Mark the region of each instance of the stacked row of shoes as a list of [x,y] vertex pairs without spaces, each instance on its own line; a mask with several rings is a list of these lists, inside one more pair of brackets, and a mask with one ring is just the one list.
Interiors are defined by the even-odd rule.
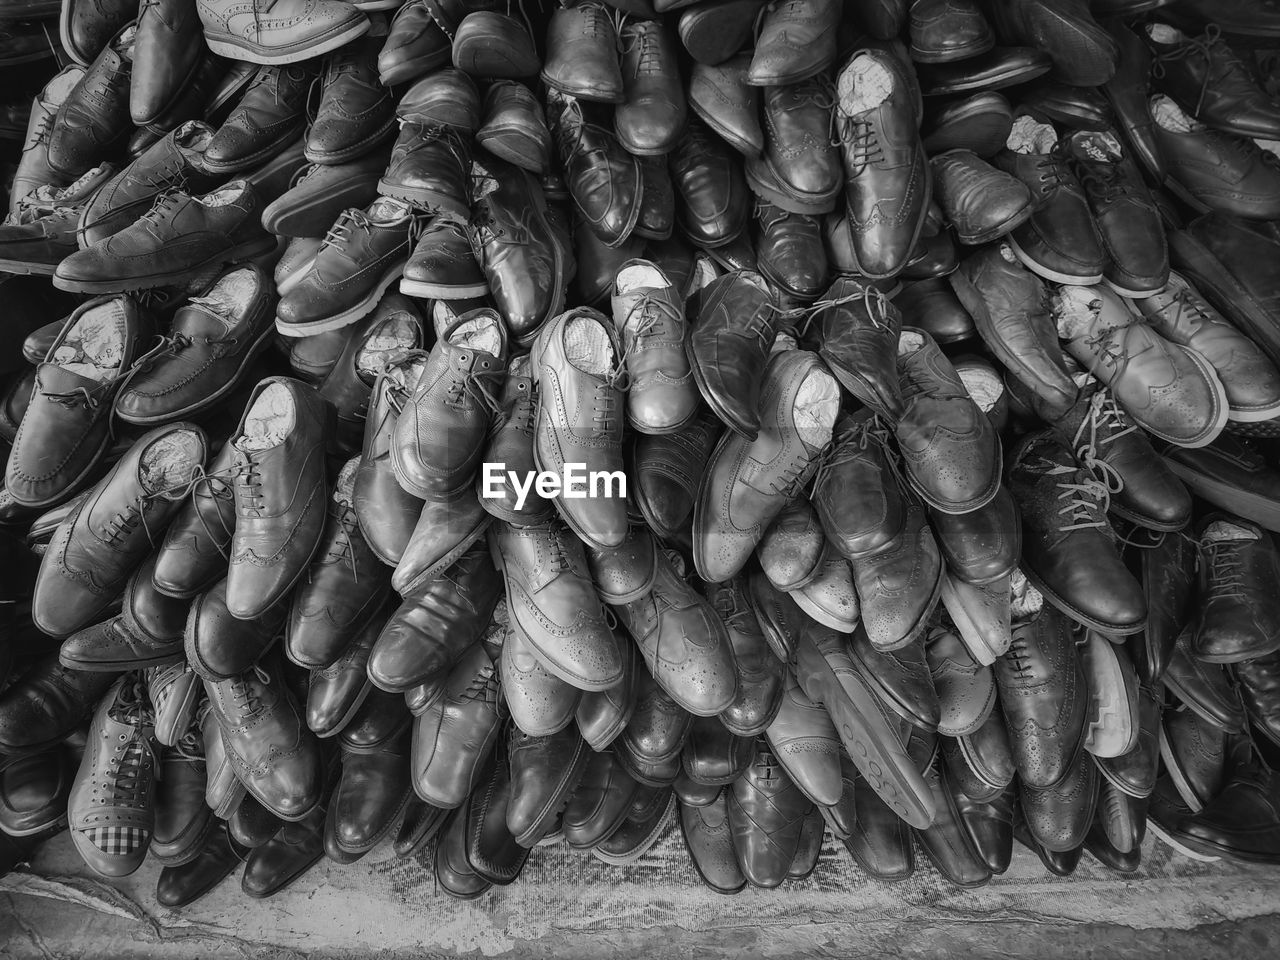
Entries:
[[6,458],[0,524],[0,862],[7,871],[62,833],[94,874],[118,879],[157,859],[161,905],[189,905],[237,871],[247,896],[273,896],[324,859],[351,865],[384,843],[430,867],[445,894],[468,899],[517,880],[537,846],[561,843],[610,865],[635,863],[678,826],[696,876],[721,894],[808,878],[830,833],[870,877],[901,881],[925,861],[956,886],[980,886],[1008,870],[1016,842],[1061,876],[1089,855],[1120,874],[1139,871],[1146,833],[1192,858],[1280,863],[1280,402],[1280,101],[1280,12],[1238,0],[609,0],[514,8],[489,0],[0,0],[0,70],[23,64],[0,126],[20,137],[0,240],[0,434]]

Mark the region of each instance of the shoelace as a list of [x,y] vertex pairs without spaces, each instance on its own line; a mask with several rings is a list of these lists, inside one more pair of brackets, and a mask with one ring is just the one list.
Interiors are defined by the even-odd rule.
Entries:
[[177,212],[181,204],[187,197],[175,186],[158,194],[152,206],[139,220],[158,225]]
[[832,146],[847,145],[846,164],[851,168],[859,168],[870,165],[884,158],[884,152],[874,123],[848,116],[837,109],[832,112],[832,134],[829,140]]
[[492,384],[492,378],[489,374],[476,372],[473,368],[454,375],[449,385],[446,396],[446,403],[455,408],[465,407],[469,399],[487,410],[491,417],[502,415],[501,398],[495,394]]
[[323,248],[332,247],[343,248],[354,239],[357,232],[370,236],[377,222],[364,211],[352,208],[344,211],[333,225],[327,232],[323,242]]
[[788,499],[794,497],[807,478],[812,475],[812,468],[816,462],[820,467],[830,447],[828,443],[815,457],[803,452],[797,453],[782,469],[777,475],[769,480],[768,485],[770,492]]
[[[1085,345],[1097,353],[1105,365],[1113,369],[1117,377],[1122,374],[1129,364],[1136,358],[1158,346],[1154,339],[1146,346],[1136,351],[1123,350],[1112,338],[1112,334],[1124,327],[1106,327],[1099,330],[1096,335],[1085,339]],[[1096,301],[1089,306],[1096,311],[1100,304]]]
[[[1091,477],[1087,477],[1078,481],[1065,479],[1054,481],[1060,492],[1056,499],[1064,502],[1057,512],[1067,523],[1060,523],[1058,529],[1063,532],[1093,528],[1106,529],[1109,525],[1105,515],[1110,503],[1110,492],[1105,484]],[[1039,461],[1039,467],[1045,475],[1053,477],[1077,477],[1080,471],[1076,468],[1045,459]]]
[[1171,324],[1176,324],[1183,318],[1184,314],[1195,320],[1205,324],[1210,324],[1215,321],[1206,308],[1205,304],[1187,288],[1181,288],[1176,294],[1174,299],[1144,319],[1149,323],[1159,319],[1168,319]]
[[341,499],[334,498],[331,502],[330,510],[337,524],[337,533],[328,546],[323,561],[330,563],[337,563],[346,560],[350,568],[354,582],[359,582],[357,565],[352,540],[357,527],[357,518],[352,502],[345,497]]
[[[683,311],[669,300],[646,292],[640,295],[633,304],[623,325],[624,339],[623,350],[618,361],[618,367],[625,367],[630,358],[646,349],[651,341],[674,337],[676,327],[684,321]],[[638,314],[640,319],[632,328],[631,319]]]
[[254,718],[265,708],[265,704],[255,686],[250,683],[248,678],[251,674],[264,685],[269,685],[271,681],[270,675],[260,666],[255,664],[249,672],[240,675],[231,681],[230,692],[233,703],[240,712],[242,720],[249,720]]
[[119,734],[108,762],[107,774],[99,786],[101,793],[100,803],[140,808],[146,801],[148,773],[155,768],[157,759],[151,737],[141,736],[141,728],[153,721],[150,707],[143,692],[141,679],[136,675],[123,685],[111,710],[112,719],[132,727],[133,734]]
[[1089,411],[1077,429],[1072,445],[1080,462],[1095,478],[1105,485],[1112,496],[1124,490],[1124,480],[1115,468],[1103,458],[1105,454],[1103,447],[1136,430],[1137,425],[1129,421],[1109,390],[1099,389],[1089,401]]
[[1061,143],[1037,161],[1034,168],[1039,182],[1047,185],[1046,189],[1061,187],[1071,188],[1077,185],[1078,181],[1071,168],[1068,155],[1063,145]]
[[246,457],[245,461],[235,473],[235,480],[239,495],[238,502],[255,517],[259,517],[264,506],[263,500],[261,466],[254,455],[255,451],[243,451]]
[[1119,199],[1139,196],[1137,189],[1123,174],[1119,164],[1115,162],[1088,164],[1075,164],[1077,177],[1089,197],[1100,203],[1109,203]]
[[1210,585],[1217,597],[1224,599],[1246,599],[1242,577],[1242,569],[1238,546],[1235,542],[1205,540],[1200,542],[1200,555],[1207,560]]
[[819,299],[808,305],[785,310],[778,310],[778,316],[789,322],[799,322],[798,332],[801,337],[806,336],[813,321],[827,311],[840,306],[861,301],[868,318],[876,326],[885,330],[891,330],[893,325],[891,319],[891,303],[880,289],[870,284],[865,285],[855,284],[852,291],[837,297],[827,297]]
[[196,763],[206,763],[206,758],[204,752],[202,740],[198,733],[199,727],[197,726],[185,733],[171,749],[176,755],[189,762]]
[[619,28],[618,34],[620,41],[620,53],[628,54],[638,50],[638,55],[632,77],[661,75],[665,68],[661,55],[661,48],[656,30],[643,27],[635,32],[625,33]]

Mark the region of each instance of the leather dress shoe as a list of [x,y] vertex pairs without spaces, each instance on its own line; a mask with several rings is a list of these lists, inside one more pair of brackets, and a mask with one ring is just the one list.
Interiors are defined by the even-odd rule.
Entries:
[[226,823],[227,834],[232,841],[244,848],[251,849],[261,846],[271,840],[279,831],[283,825],[282,821],[253,798],[246,795],[240,802]]
[[0,694],[0,748],[7,754],[26,753],[53,747],[80,726],[91,713],[116,679],[116,674],[76,670],[61,666],[55,653],[38,660]]
[[801,688],[792,672],[788,671],[779,709],[764,735],[775,758],[795,785],[813,802],[828,806],[838,802],[843,790],[839,759],[841,746],[831,717],[822,706],[814,703]]
[[[1157,120],[1154,130],[1156,141],[1169,169],[1164,187],[1197,212],[1215,211],[1245,218],[1265,219],[1280,215],[1280,159],[1258,147],[1253,140],[1209,128],[1197,123],[1190,130],[1171,129]],[[1152,105],[1153,114],[1160,99],[1158,94]]]
[[154,556],[137,569],[125,586],[121,615],[75,633],[64,642],[59,652],[60,662],[72,669],[114,672],[165,665],[182,657],[182,635],[186,620],[188,603],[159,594],[152,583]]
[[1181,275],[1171,272],[1168,284],[1163,292],[1136,302],[1137,309],[1163,339],[1198,352],[1209,361],[1226,391],[1230,420],[1247,422],[1272,419],[1280,410],[1280,373],[1272,362],[1265,357],[1257,345],[1217,313]]
[[473,165],[472,217],[468,232],[474,257],[481,266],[495,305],[517,343],[527,346],[551,319],[564,310],[566,288],[573,261],[557,241],[544,192],[531,174],[503,162],[486,159]]
[[[35,385],[14,439],[6,467],[5,489],[15,502],[27,508],[45,508],[59,504],[84,485],[110,446],[109,425],[112,399],[129,368],[143,352],[144,342],[153,330],[153,317],[126,297],[94,298],[74,310],[36,368]],[[111,346],[103,352],[85,353],[93,330]],[[90,371],[97,377],[83,376],[74,369],[77,357],[92,363],[95,354],[99,360]]]
[[[945,100],[927,101],[922,144],[930,155],[946,152],[950,149],[968,149],[984,159],[992,158],[1005,146],[1013,121],[1012,108],[1005,97],[991,90]],[[969,61],[964,61],[955,69],[963,69]]]
[[279,603],[251,620],[238,619],[230,613],[227,606],[227,582],[225,578],[193,601],[184,629],[184,648],[187,661],[202,679],[216,682],[230,679],[251,669],[278,638],[287,609]]
[[99,51],[94,51],[92,62],[86,61],[87,69],[57,110],[49,135],[47,160],[50,170],[70,181],[85,173],[103,157],[114,151],[130,132],[129,93],[132,72],[135,24],[120,22],[117,30]]
[[1187,489],[1158,456],[1144,432],[1138,429],[1132,417],[1120,406],[1114,393],[1092,380],[1083,386],[1075,402],[1054,424],[1054,432],[1062,443],[1075,451],[1077,458],[1097,481],[1108,483],[1110,477],[1119,477],[1121,489],[1114,493],[1108,506],[1110,513],[1154,531],[1179,531],[1188,524],[1191,513],[1191,500]]
[[685,124],[686,104],[676,60],[677,50],[673,31],[657,20],[635,20],[624,24],[619,33],[624,98],[615,111],[614,126],[620,142],[629,153],[638,156],[667,154],[672,150]]
[[1192,626],[1188,626],[1175,641],[1166,669],[1162,678],[1166,688],[1175,694],[1177,698],[1205,721],[1231,733],[1239,733],[1245,731],[1247,720],[1237,687],[1231,684],[1223,667],[1197,659],[1191,652]]
[[[505,698],[515,727],[531,736],[548,736],[562,730],[573,721],[580,699],[579,690],[549,671],[537,657],[522,629],[508,621],[505,629],[500,661],[500,671]],[[500,601],[496,616],[499,621],[506,618],[505,601]]]
[[203,413],[240,386],[254,359],[266,348],[273,326],[275,300],[269,278],[257,265],[248,264],[223,273],[204,293],[179,307],[172,320],[170,344],[133,373],[115,399],[115,413],[124,421],[140,426],[151,426]]
[[64,50],[77,63],[88,66],[112,40],[117,33],[138,15],[137,5],[125,0],[96,4],[84,2],[63,3],[59,23],[59,39]]
[[325,491],[324,456],[329,409],[317,392],[296,380],[274,376],[261,381],[250,395],[243,415],[228,445],[233,447],[232,463],[236,520],[231,542],[229,571],[227,575],[227,610],[235,617],[247,619],[260,615],[286,594],[303,575],[323,536]]
[[386,38],[377,58],[379,77],[384,86],[392,86],[427,74],[447,65],[451,59],[451,39],[443,31],[425,0],[411,0],[397,10],[390,24]]
[[343,750],[354,752],[372,752],[382,748],[404,729],[408,727],[413,717],[406,704],[407,697],[388,693],[374,688],[369,691],[363,703],[339,734],[339,743]]
[[279,668],[267,660],[245,673],[227,680],[204,682],[229,764],[247,791],[280,819],[295,823],[319,806],[323,785],[322,763],[318,743],[307,727]]
[[997,0],[990,6],[995,25],[1001,36],[1011,41],[1038,47],[1048,53],[1053,63],[1052,75],[1055,79],[1078,86],[1096,86],[1108,81],[1115,73],[1119,50],[1114,40],[1090,15],[1087,0],[1035,0],[1029,3],[1017,3],[1010,0]]
[[[8,758],[0,766],[0,831],[11,837],[23,838],[37,835],[66,823],[67,802],[72,786],[74,772],[73,759],[69,751],[60,745],[44,751]],[[203,792],[201,788],[200,800],[203,805]]]
[[829,544],[844,557],[852,561],[884,550],[899,542],[906,520],[906,506],[890,462],[885,431],[872,417],[859,415],[837,421],[833,448],[825,457],[815,479],[811,498]]
[[1244,759],[1237,755],[1242,751],[1237,747],[1233,773],[1223,789],[1204,809],[1181,821],[1174,835],[1185,844],[1200,852],[1246,862],[1274,864],[1280,861],[1280,785],[1271,769],[1256,758]]
[[955,62],[920,66],[918,71],[924,96],[941,96],[979,91],[986,92],[1022,84],[1048,73],[1053,64],[1047,52],[1028,46],[997,46],[985,54]]
[[996,702],[997,686],[991,670],[975,661],[968,653],[957,633],[940,625],[930,631],[924,645],[924,652],[940,709],[937,730],[941,734],[954,737],[968,736],[982,726],[991,714]]
[[737,693],[732,703],[720,713],[721,722],[732,732],[741,737],[756,737],[771,723],[780,707],[784,684],[784,669],[768,643],[747,595],[745,578],[737,577],[725,583],[708,588],[708,597],[727,629],[737,675]]
[[682,804],[698,807],[711,805],[722,793],[722,787],[717,784],[708,785],[699,783],[693,780],[682,770],[672,785],[672,789],[678,801]]
[[214,457],[204,477],[191,482],[191,495],[181,506],[171,522],[157,551],[152,581],[157,590],[171,597],[185,599],[202,593],[226,575],[226,556],[235,522],[232,470],[233,445],[227,442]]
[[286,823],[272,839],[248,853],[241,881],[241,891],[253,899],[263,899],[281,892],[312,869],[324,857],[326,812],[324,804],[318,804],[299,821]]
[[690,312],[696,316],[687,345],[692,370],[703,398],[723,423],[749,440],[755,440],[759,431],[762,384],[774,337],[777,311],[770,288],[759,274],[751,272],[733,272],[715,279],[696,295]]
[[761,571],[756,571],[747,576],[750,605],[755,612],[766,642],[778,660],[785,662],[791,659],[795,651],[800,626],[808,620],[791,596],[776,589]]
[[633,797],[628,815],[619,828],[592,849],[592,856],[610,865],[621,866],[635,862],[651,849],[660,837],[676,805],[674,793],[667,787],[651,787],[642,785]]
[[756,207],[756,217],[760,230],[757,240],[756,257],[760,269],[774,286],[791,296],[804,300],[814,299],[821,293],[827,279],[828,267],[820,221],[815,217],[786,211],[762,200]]
[[998,703],[988,718],[976,731],[964,737],[943,739],[940,743],[941,754],[947,769],[949,782],[966,796],[979,803],[992,803],[1011,791],[1016,771],[1007,726]]
[[825,558],[825,537],[816,513],[807,499],[799,498],[787,505],[765,532],[756,552],[762,569],[775,587],[785,592],[798,590],[810,583],[820,574]]
[[964,514],[949,514],[931,510],[929,520],[950,575],[966,583],[980,586],[993,583],[1008,576],[1016,566],[1021,553],[1021,526],[1017,506],[1007,489],[1002,486],[996,497],[983,508]]
[[166,866],[161,869],[156,888],[156,899],[161,906],[172,909],[188,905],[209,893],[237,868],[247,856],[247,851],[228,836],[227,827],[215,820],[208,837],[194,859],[180,866]]
[[376,64],[377,54],[383,38],[367,36],[330,55],[320,78],[320,96],[315,118],[308,129],[305,153],[308,162],[319,164],[344,164],[368,153],[390,136],[395,128],[395,103],[389,91],[380,84]]
[[1130,653],[1142,679],[1147,683],[1153,683],[1163,677],[1177,639],[1191,619],[1196,552],[1189,538],[1165,535],[1156,546],[1141,551],[1141,579],[1148,606],[1147,626],[1140,637],[1136,636],[1129,641]]
[[563,818],[563,829],[566,842],[573,849],[589,849],[608,838],[627,818],[632,800],[640,786],[625,771],[612,752],[607,750],[602,752],[592,752],[572,794],[568,799]]
[[569,728],[546,736],[531,736],[513,727],[508,745],[508,761],[510,766],[511,794],[506,807],[506,825],[516,843],[525,848],[532,848],[549,833],[583,777],[592,752],[576,729]]
[[283,6],[278,4],[272,8],[273,17],[264,19],[256,7],[212,0],[199,7],[206,43],[214,53],[228,58],[266,64],[289,63],[316,57],[342,46],[370,30],[369,20],[358,8],[328,0],[291,0]]
[[727,814],[737,860],[744,876],[754,886],[769,888],[782,884],[798,851],[803,826],[812,804],[788,776],[766,744],[759,741],[752,764],[744,775],[728,789]]
[[450,672],[442,695],[414,722],[411,764],[413,787],[419,798],[438,807],[451,808],[461,806],[472,789],[479,783],[488,759],[497,741],[506,710],[501,698],[496,664],[483,644],[475,644]]
[[[695,62],[691,70],[687,104],[721,139],[747,157],[759,155],[764,150],[764,137],[759,116],[759,88],[747,84],[746,75],[750,62],[750,54],[742,53],[716,65]],[[698,9],[706,9],[705,5],[699,5]]]
[[150,548],[150,528],[162,528],[175,513],[186,485],[201,471],[207,457],[205,432],[190,423],[181,422],[154,430],[140,437],[55,532],[42,560],[32,599],[31,616],[38,628],[52,636],[64,637],[96,620],[119,596],[130,574],[137,568]]
[[913,873],[915,867],[911,828],[878,795],[865,780],[859,779],[854,791],[855,814],[853,831],[843,844],[857,864],[872,877],[885,882],[896,882],[908,879]]
[[148,851],[165,867],[180,866],[199,857],[213,829],[215,818],[205,802],[206,770],[199,730],[194,727],[177,746],[164,749],[160,754],[154,799],[155,820]]
[[389,692],[404,692],[419,684],[441,679],[464,658],[489,625],[496,605],[501,596],[501,579],[484,544],[475,544],[444,574],[429,580],[407,596],[382,628],[369,659],[369,677],[378,687]]
[[1199,522],[1198,600],[1190,648],[1197,659],[1212,663],[1236,663],[1266,656],[1280,649],[1280,621],[1268,594],[1268,584],[1274,581],[1280,568],[1280,557],[1269,535],[1259,527],[1241,519],[1212,513]]
[[842,277],[833,282],[822,297],[822,302],[831,304],[819,314],[819,353],[845,389],[873,410],[889,418],[900,417],[904,410],[904,402],[897,376],[896,356],[902,327],[902,313],[875,285],[861,283],[858,279]]
[[[914,643],[891,652],[881,652],[874,648],[863,629],[853,631],[849,646],[854,664],[862,676],[875,692],[883,706],[916,729],[931,733],[938,730],[941,715],[940,694],[932,678],[931,661],[926,660],[925,643]],[[936,625],[931,632],[941,632]]]
[[385,608],[368,622],[351,638],[343,651],[330,664],[310,671],[305,708],[306,725],[320,738],[332,737],[342,732],[357,714],[372,689],[367,670],[368,660],[386,613]]
[[729,246],[742,237],[748,228],[751,214],[750,193],[742,170],[741,157],[699,119],[691,117],[670,159],[670,177],[677,199],[677,224],[688,239],[699,247],[714,249]]
[[[767,0],[706,0],[681,9],[677,28],[681,39],[695,63],[713,66],[722,64],[739,53],[752,37],[758,16],[767,4]],[[753,50],[746,53],[746,62],[742,68],[743,76],[752,59]]]
[[767,87],[763,93],[764,151],[759,157],[749,157],[746,166],[748,181],[756,193],[786,211],[799,214],[819,215],[834,210],[841,188],[840,154],[830,142],[831,115],[824,89],[825,77],[815,77],[797,84]]
[[669,538],[684,526],[693,510],[699,484],[708,459],[723,429],[721,421],[701,406],[686,426],[671,433],[659,435],[637,435],[631,452],[632,495],[651,530],[660,537]]
[[546,58],[540,74],[545,84],[565,94],[582,99],[621,104],[625,100],[624,84],[617,52],[617,36],[612,17],[603,3],[589,2],[555,10],[548,27]]
[[[970,396],[954,367],[926,333],[906,327],[902,333],[897,360],[900,386],[905,402],[903,414],[893,424],[909,483],[932,508],[948,513],[964,514],[987,505],[1000,491],[1001,446],[992,424]],[[945,434],[938,428],[945,423]]]
[[1086,836],[1083,848],[1102,864],[1115,871],[1124,874],[1136,873],[1141,864],[1141,844],[1122,850],[1116,846],[1108,832],[1108,827],[1145,836],[1146,822],[1145,804],[1128,798],[1108,804],[1108,800],[1115,795],[1105,793],[1106,787],[1105,783],[1101,789],[1095,819]]
[[840,18],[840,5],[834,0],[801,0],[781,7],[768,7],[764,13],[748,73],[748,82],[757,86],[778,86],[798,83],[823,71],[833,63],[837,55],[836,33]]
[[534,441],[537,412],[537,386],[528,356],[516,356],[509,364],[500,399],[500,410],[490,431],[483,462],[506,465],[507,477],[495,477],[482,471],[477,480],[480,507],[498,520],[524,526],[546,522],[555,517],[554,505],[532,488],[526,490],[523,504],[519,493],[510,481],[510,475],[527,476],[535,472]]
[[1062,781],[1082,750],[1089,704],[1087,681],[1071,623],[1056,609],[1046,604],[1032,621],[1015,625],[1011,648],[994,663],[995,677],[1012,754],[1022,784],[1030,788],[1043,789]]
[[1060,781],[1049,787],[1022,786],[1020,790],[1020,808],[1030,835],[1050,853],[1065,853],[1082,845],[1093,818],[1097,802],[1098,779],[1096,766],[1091,756],[1081,751]]
[[1273,743],[1280,744],[1280,698],[1275,694],[1280,687],[1280,653],[1239,662],[1233,669],[1245,708],[1251,722],[1252,729],[1260,733]]
[[[1008,473],[1009,488],[1019,506],[1023,525],[1023,573],[1046,599],[1080,623],[1110,635],[1126,635],[1144,629],[1147,613],[1141,587],[1122,563],[1115,547],[1115,535],[1104,515],[1105,488],[1083,470],[1069,450],[1047,432],[1026,437],[1012,455]],[[1062,514],[1064,484],[1070,484],[1073,495],[1070,517]],[[1079,560],[1085,556],[1090,558],[1086,565]]]
[[236,107],[213,136],[205,151],[203,161],[207,169],[214,173],[233,174],[248,170],[274,157],[300,133],[306,122],[305,102],[315,77],[314,69],[298,65],[283,67],[261,67]]
[[823,842],[825,826],[821,809],[815,805],[811,808],[804,821],[796,854],[788,870],[788,880],[804,880],[810,877],[817,866]]
[[995,35],[978,5],[970,0],[913,0],[910,6],[910,55],[914,62],[935,63],[962,60],[988,52],[995,44]]
[[399,287],[401,293],[411,296],[462,299],[485,294],[488,290],[488,284],[479,264],[464,225],[455,217],[443,216],[435,219],[425,228],[404,268]]
[[[836,83],[838,100],[832,122],[844,156],[846,209],[853,250],[860,273],[873,278],[891,277],[901,271],[921,234],[933,187],[929,166],[920,138],[920,102],[911,69],[890,45],[867,45],[856,50],[839,73]],[[886,98],[872,107],[864,107],[855,94],[863,75],[874,75],[889,87]]]
[[1130,27],[1121,21],[1110,19],[1103,25],[1120,49],[1115,75],[1101,88],[1115,114],[1116,126],[1122,135],[1131,154],[1156,183],[1163,183],[1167,173],[1154,130],[1155,122],[1148,105],[1152,59],[1150,50]]
[[[621,345],[612,327],[599,312],[581,306],[559,316],[539,332],[531,357],[532,373],[537,382],[540,398],[534,441],[535,462],[540,469],[564,473],[565,463],[583,463],[589,474],[614,476],[621,473],[622,397],[618,384],[623,371]],[[609,482],[600,496],[554,500],[561,518],[583,542],[604,548],[619,546],[626,534],[626,503]],[[592,336],[592,356],[580,361],[571,360],[568,335],[570,328]],[[598,412],[590,425],[569,423],[569,411],[583,409],[586,404]]]
[[862,623],[873,647],[881,651],[893,651],[908,645],[921,636],[940,598],[944,574],[940,551],[923,509],[915,497],[904,498],[904,524],[899,536],[877,552],[859,555],[852,563],[853,579],[861,609]]
[[444,824],[448,812],[424,803],[412,796],[406,807],[401,826],[393,842],[393,848],[398,858],[408,859],[418,852],[426,843],[437,835]]
[[713,607],[679,576],[664,553],[658,550],[656,557],[656,574],[649,590],[632,601],[613,607],[614,613],[636,643],[654,679],[686,710],[697,716],[714,716],[729,708],[736,699],[738,687],[734,656],[727,629]]
[[632,527],[620,547],[607,549],[589,548],[587,552],[588,563],[596,590],[602,601],[610,605],[619,606],[641,599],[653,589],[658,572],[658,547],[647,529]]
[[468,214],[468,180],[471,164],[470,138],[462,130],[438,124],[424,124],[406,120],[402,124],[386,170],[378,186],[378,192],[384,196],[396,198],[433,213],[448,213],[463,217]]
[[934,822],[916,833],[927,856],[949,882],[963,888],[982,886],[990,881],[992,872],[976,847],[961,817],[945,774],[937,757],[935,737],[916,731],[911,735],[915,754],[925,763],[925,778],[934,796],[938,815]]
[[1098,89],[1078,87],[1050,79],[1045,79],[1029,87],[1021,97],[1020,109],[1042,116],[1051,122],[1070,129],[1109,129],[1115,126],[1115,118],[1109,102]]
[[746,887],[747,879],[737,861],[729,819],[727,795],[722,791],[709,805],[695,806],[683,803],[679,806],[681,829],[690,858],[704,884],[713,891],[723,894],[736,894]]
[[[761,428],[754,441],[734,432],[723,437],[713,453],[694,510],[693,554],[698,571],[705,581],[722,582],[740,571],[764,533],[765,529],[793,494],[811,478],[818,465],[817,453],[828,445],[837,407],[838,386],[817,355],[799,350],[776,354],[766,369],[759,407]],[[802,431],[796,421],[798,405],[804,404],[813,424]]]
[[955,149],[932,157],[932,167],[937,201],[955,230],[960,242],[967,245],[977,245],[989,242],[1016,229],[1028,221],[1034,212],[1033,200],[1029,189],[1022,181],[993,167],[970,151]]
[[605,614],[592,584],[581,544],[556,519],[536,526],[522,528],[502,523],[490,531],[490,548],[506,583],[508,610],[514,624],[522,631],[535,655],[551,673],[581,690],[600,691],[614,687],[623,676],[624,663],[616,638],[605,622]]
[[140,6],[133,54],[134,67],[129,90],[130,117],[137,126],[145,126],[158,120],[174,106],[192,80],[202,61],[201,23],[195,7],[170,0]]
[[440,835],[435,848],[434,869],[435,879],[445,893],[457,899],[469,900],[480,896],[491,887],[491,882],[481,876],[471,867],[467,857],[467,810],[455,810],[440,829]]
[[[1138,424],[1151,433],[1171,443],[1195,447],[1209,443],[1224,427],[1229,413],[1225,390],[1207,360],[1200,354],[1159,337],[1148,325],[1137,322],[1119,295],[1102,286],[1068,288],[1054,300],[1054,315],[1070,334],[1064,348],[1111,390],[1117,401]],[[1114,358],[1125,358],[1124,368],[1116,367]]]
[[[554,92],[549,94],[548,113],[570,195],[589,229],[608,246],[617,246],[625,241],[631,233],[640,215],[642,195],[641,167],[639,161],[625,150],[614,133],[590,121],[579,100]],[[577,9],[590,9],[597,5],[588,4]]]
[[397,823],[412,794],[406,760],[409,752],[409,737],[406,731],[377,753],[343,753],[340,778],[327,803],[324,833],[324,849],[330,860],[340,863],[354,863],[375,847]]
[[983,585],[975,585],[962,580],[950,573],[944,573],[942,580],[941,601],[971,657],[981,664],[988,665],[1007,650],[1011,640],[1011,615],[1010,590],[1014,572]]
[[698,784],[720,786],[732,783],[742,775],[754,755],[754,742],[752,738],[737,736],[727,729],[716,717],[695,718],[682,750],[683,775]]
[[1189,810],[1196,813],[1220,793],[1228,777],[1228,759],[1231,746],[1231,735],[1190,710],[1168,709],[1162,714],[1159,735],[1159,751],[1166,773]]
[[546,123],[545,111],[532,92],[525,85],[511,81],[496,81],[486,90],[484,99],[483,122],[476,134],[476,142],[492,155],[536,174],[541,174],[549,170],[553,148],[551,135]]
[[1015,788],[1007,788],[990,801],[976,801],[964,794],[948,776],[946,778],[956,812],[973,849],[993,875],[1005,874],[1011,864],[1013,849],[1013,825],[1017,797]]
[[1135,798],[1121,791],[1105,780],[1100,780],[1096,813],[1096,821],[1112,850],[1120,854],[1130,854],[1139,850],[1146,833],[1146,803],[1144,799]]
[[633,710],[625,729],[618,740],[616,756],[632,778],[647,786],[659,787],[671,784],[681,772],[681,751],[692,727],[693,716],[685,710],[648,675],[641,674],[638,678]]
[[403,596],[412,594],[428,581],[438,577],[456,562],[486,532],[491,519],[474,496],[467,492],[458,499],[447,503],[428,501],[423,504],[408,542],[391,577],[391,586]]
[[812,625],[804,628],[799,636],[795,674],[801,688],[811,701],[823,707],[835,725],[838,736],[863,777],[870,777],[867,789],[875,791],[894,813],[913,826],[928,826],[935,813],[931,797],[918,769],[904,749],[894,722],[887,718],[878,696],[853,659],[843,636],[829,629]]
[[1022,845],[1032,852],[1036,854],[1045,870],[1058,877],[1068,878],[1075,872],[1084,853],[1083,845],[1064,852],[1057,852],[1046,849],[1030,832],[1020,806],[1014,812],[1014,838]]
[[150,209],[159,193],[169,187],[181,187],[201,193],[216,186],[223,178],[204,167],[203,156],[215,130],[203,121],[194,120],[185,122],[163,137],[117,174],[90,198],[80,217],[77,229],[77,240],[86,247],[110,236],[133,223]]
[[517,843],[507,823],[507,816],[514,798],[515,785],[512,780],[509,763],[500,755],[494,761],[464,807],[466,824],[465,852],[467,861],[477,876],[493,884],[506,885],[516,881],[530,854],[528,848]]

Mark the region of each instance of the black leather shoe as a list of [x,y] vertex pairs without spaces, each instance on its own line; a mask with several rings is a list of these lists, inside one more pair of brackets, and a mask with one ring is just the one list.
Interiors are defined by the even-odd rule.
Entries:
[[343,753],[341,776],[329,800],[324,831],[324,848],[328,858],[339,863],[354,863],[376,846],[397,823],[412,794],[408,766],[409,735],[407,730],[375,753]]

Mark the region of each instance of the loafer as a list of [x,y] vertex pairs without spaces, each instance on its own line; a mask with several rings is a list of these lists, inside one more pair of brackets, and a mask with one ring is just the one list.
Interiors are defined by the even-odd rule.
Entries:
[[777,887],[787,878],[790,867],[798,852],[804,823],[812,803],[786,774],[767,745],[760,740],[752,763],[745,775],[729,788],[727,802],[728,821],[738,862],[744,876],[754,886],[768,888]]
[[375,753],[344,753],[341,762],[341,774],[328,800],[324,828],[324,850],[329,859],[343,864],[356,862],[375,847],[396,826],[412,795],[407,761],[410,737],[406,733]]
[[632,800],[640,787],[625,771],[610,750],[590,753],[585,767],[572,794],[568,799],[563,818],[563,829],[566,843],[573,849],[589,849],[606,839],[623,824],[629,813]]
[[384,606],[377,616],[362,626],[338,656],[321,668],[313,670],[310,674],[305,706],[307,727],[323,740],[337,735],[353,720],[371,691],[372,687],[367,671],[369,656],[388,610]]

